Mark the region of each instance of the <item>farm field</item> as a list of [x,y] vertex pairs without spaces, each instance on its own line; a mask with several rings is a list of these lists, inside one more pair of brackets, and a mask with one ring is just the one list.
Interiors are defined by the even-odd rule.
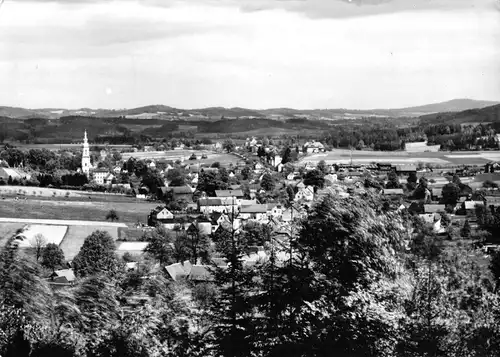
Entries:
[[155,203],[129,201],[131,202],[96,202],[95,200],[81,201],[47,200],[36,199],[20,200],[16,200],[12,198],[7,198],[0,201],[0,217],[11,218],[75,220],[92,221],[99,221],[104,222],[106,214],[112,209],[115,209],[119,217],[119,221],[133,225],[139,222],[146,223],[147,217],[151,209],[155,208],[159,204]]
[[[500,152],[458,152],[454,153],[450,152],[430,152],[424,153],[394,152],[358,151],[352,151],[352,162],[359,164],[368,164],[374,162],[401,164],[416,164],[419,162],[436,165],[448,166],[465,165],[485,165],[487,162],[500,160]],[[301,162],[307,162],[316,163],[324,159],[327,164],[342,163],[349,163],[351,155],[350,150],[337,150],[335,149],[329,152],[320,153],[309,155],[302,158]]]
[[[195,150],[174,150],[170,151],[139,152],[131,153],[126,153],[122,154],[123,159],[127,160],[131,157],[142,160],[149,159],[154,159],[158,160],[160,159],[176,161],[177,160],[182,160],[193,164],[210,165],[215,162],[219,162],[222,164],[231,164],[236,165],[241,159],[234,155],[225,153],[218,153],[202,150],[197,151]],[[189,158],[193,153],[197,156],[198,160],[189,160]],[[207,154],[207,159],[200,159],[203,154]]]
[[52,243],[58,245],[61,243],[69,227],[62,225],[43,225],[35,224],[33,225],[28,225],[24,231],[22,235],[25,238],[19,243],[19,247],[26,248],[33,247],[32,243],[34,238],[37,234],[41,234],[45,239],[46,243]]
[[[83,145],[79,143],[77,144],[26,144],[15,142],[14,145],[19,148],[30,149],[46,149],[51,150],[74,149],[81,149]],[[96,144],[96,146],[104,146],[110,149],[114,149],[118,150],[125,149],[130,149],[133,145],[112,145]]]
[[71,260],[77,255],[87,236],[91,235],[94,231],[99,230],[107,231],[113,239],[118,240],[118,233],[119,227],[108,226],[104,225],[100,226],[93,225],[89,226],[79,225],[73,225],[68,227],[68,230],[61,243],[60,247],[63,251],[67,260]]
[[18,229],[23,229],[26,225],[26,223],[16,223],[18,222],[13,223],[9,222],[1,222],[0,225],[0,246],[3,246],[7,240],[8,239],[13,235],[15,234]]

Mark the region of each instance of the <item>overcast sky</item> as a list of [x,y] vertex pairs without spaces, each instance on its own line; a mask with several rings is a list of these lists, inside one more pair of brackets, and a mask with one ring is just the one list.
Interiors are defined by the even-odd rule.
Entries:
[[195,108],[213,106],[264,108],[275,107],[318,108],[396,108],[462,98],[500,100],[500,0],[121,0],[117,1],[93,0],[5,0],[0,10],[0,105],[29,107],[102,108],[128,108],[151,104],[163,104],[181,108]]

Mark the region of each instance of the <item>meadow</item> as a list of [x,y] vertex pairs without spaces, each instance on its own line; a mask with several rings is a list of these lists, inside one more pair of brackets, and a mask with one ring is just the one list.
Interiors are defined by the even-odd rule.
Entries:
[[74,200],[56,199],[41,199],[31,198],[24,200],[16,200],[13,198],[5,198],[0,201],[0,217],[11,218],[42,219],[77,220],[88,221],[106,221],[105,216],[113,208],[117,213],[119,218],[119,222],[123,222],[129,225],[134,225],[138,222],[147,223],[147,216],[151,210],[156,207],[159,203],[143,202],[138,202],[132,198],[128,201],[116,202],[109,201],[83,200],[78,201]]
[[[467,165],[476,166],[483,165],[491,161],[495,161],[500,160],[500,153],[488,151],[460,152],[409,152],[394,152],[366,151],[352,150],[352,162],[355,164],[369,164],[373,162],[399,164],[416,164],[420,162],[424,164],[430,164],[436,166],[452,166]],[[315,163],[324,160],[327,164],[342,163],[349,163],[351,160],[351,151],[342,149],[333,149],[332,151],[308,155],[300,159],[304,163],[308,162]]]

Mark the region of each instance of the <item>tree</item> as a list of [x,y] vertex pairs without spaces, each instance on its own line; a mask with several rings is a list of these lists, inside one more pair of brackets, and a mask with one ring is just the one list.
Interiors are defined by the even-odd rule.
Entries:
[[454,183],[447,183],[442,189],[443,203],[448,204],[455,205],[458,200],[460,193],[460,189],[458,185]]
[[307,172],[304,177],[304,184],[310,186],[308,185],[313,186],[319,188],[323,188],[324,186],[324,177],[323,173],[319,170],[318,169],[314,169]]
[[265,173],[260,183],[260,186],[265,190],[268,192],[273,191],[275,187],[275,183],[274,179],[271,174],[267,173]]
[[114,275],[119,270],[118,260],[115,253],[116,247],[113,239],[108,232],[97,230],[86,238],[79,252],[74,259],[72,263],[75,274],[82,277],[103,273]]
[[59,247],[59,246],[53,243],[49,243],[44,247],[42,254],[42,265],[54,271],[57,266],[62,266],[65,260],[64,253]]
[[326,175],[328,170],[328,168],[325,161],[324,160],[320,160],[322,161],[319,161],[316,167],[323,175]]
[[222,145],[223,149],[227,151],[228,153],[234,151],[234,150],[236,146],[234,143],[232,139],[226,139],[223,143]]
[[416,188],[418,179],[416,174],[415,172],[411,172],[408,177],[407,180],[407,186],[409,190],[413,190]]
[[119,217],[116,211],[117,210],[111,209],[106,215],[106,220],[111,220],[112,222],[120,220],[119,219]]
[[173,169],[168,171],[167,175],[167,179],[171,181],[169,185],[170,186],[184,186],[185,184],[185,175],[183,175],[179,169]]
[[465,238],[469,238],[471,234],[471,227],[468,219],[466,220],[465,220],[464,224],[460,232],[461,236]]
[[160,262],[161,266],[162,265],[173,263],[173,247],[172,249],[173,240],[170,234],[164,229],[159,225],[154,231],[146,235],[145,239],[149,243],[144,250],[144,252],[150,255]]
[[283,150],[282,157],[282,163],[285,164],[291,161],[292,161],[291,150],[289,146],[288,146]]
[[397,174],[393,171],[388,174],[388,180],[386,184],[386,188],[389,189],[395,189],[400,188],[402,187],[399,181]]
[[30,243],[33,248],[34,248],[36,257],[37,262],[40,258],[42,254],[43,248],[46,244],[47,242],[46,238],[40,233],[38,233],[31,238]]

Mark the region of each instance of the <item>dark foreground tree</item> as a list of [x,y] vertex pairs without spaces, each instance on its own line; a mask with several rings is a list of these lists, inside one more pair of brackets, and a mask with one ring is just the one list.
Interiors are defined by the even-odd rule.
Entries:
[[59,247],[59,246],[53,243],[48,243],[44,248],[42,254],[42,265],[54,271],[57,266],[63,265],[65,260],[64,253]]
[[108,232],[97,230],[85,239],[84,243],[76,257],[74,259],[72,263],[75,274],[82,277],[103,273],[113,275],[118,271],[119,265],[117,257],[115,253],[116,247],[113,239]]
[[117,210],[112,209],[107,213],[106,218],[106,220],[109,220],[113,222],[119,220],[119,217],[116,211]]

